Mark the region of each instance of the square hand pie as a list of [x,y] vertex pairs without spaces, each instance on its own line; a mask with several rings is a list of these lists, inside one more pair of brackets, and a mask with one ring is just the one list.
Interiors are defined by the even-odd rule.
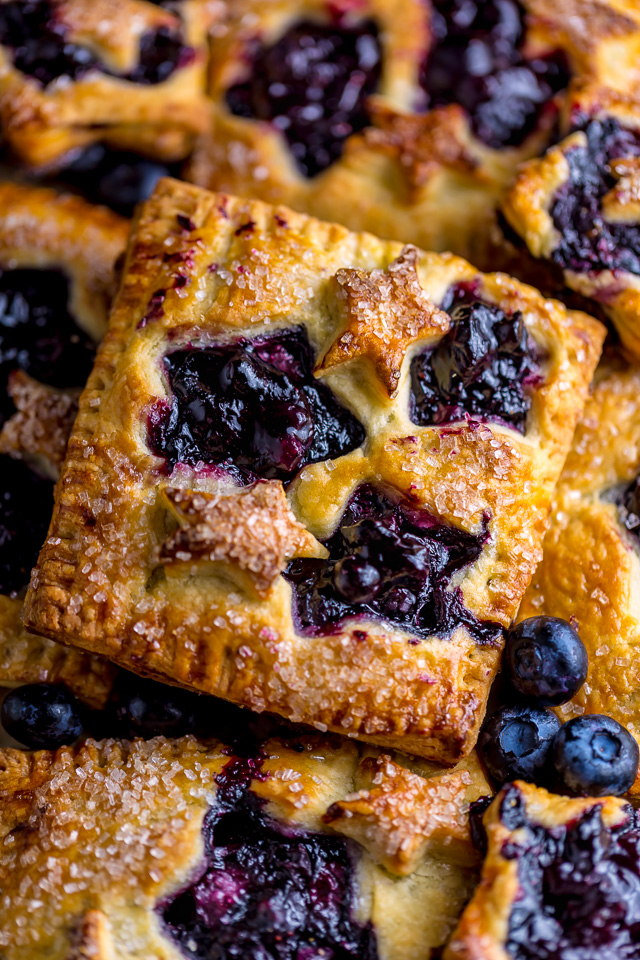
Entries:
[[294,741],[271,740],[241,755],[219,743],[193,740],[87,741],[81,748],[31,754],[0,750],[0,954],[8,960],[91,958],[98,960],[148,958],[204,960],[214,956],[301,958],[332,957],[342,960],[428,960],[445,942],[474,886],[478,857],[470,840],[468,804],[489,789],[476,766],[424,778],[388,756],[366,756],[350,742],[313,737]]
[[506,198],[504,208],[506,218],[534,256],[547,262],[569,288],[597,302],[613,323],[628,354],[636,360],[640,359],[640,99],[637,91],[620,93],[597,86],[577,87],[567,107],[563,125],[564,138],[543,156],[524,165]]
[[[604,713],[617,719],[640,741],[640,678],[638,667],[640,644],[640,617],[638,609],[640,510],[640,368],[610,356],[598,371],[592,395],[588,401],[558,487],[549,529],[543,544],[543,557],[521,606],[518,619],[543,614],[574,621],[589,654],[589,674],[586,683],[570,702],[557,709],[562,720],[585,713]],[[640,792],[640,779],[633,790]]]
[[501,274],[485,275],[453,255],[428,254],[264,204],[211,193],[166,179],[143,208],[132,233],[122,283],[102,347],[81,402],[58,492],[54,518],[28,593],[25,622],[33,631],[105,656],[132,670],[264,710],[450,763],[473,748],[502,646],[502,628],[511,621],[537,561],[551,497],[599,354],[604,330],[594,319],[566,308]]
[[18,157],[29,166],[42,167],[62,162],[71,152],[101,140],[171,159],[186,156],[195,134],[206,128],[208,112],[205,90],[209,32],[216,6],[208,0],[185,0],[176,4],[142,0],[0,0],[0,114],[4,134]]
[[[564,960],[607,957],[636,959],[640,940],[640,824],[636,811],[619,797],[577,799],[553,795],[544,790],[519,781],[505,786],[497,795],[473,832],[484,839],[487,849],[480,882],[444,954],[444,960]],[[482,800],[476,809],[478,815],[484,804]]]
[[640,74],[640,11],[637,4],[590,0],[504,0],[462,4],[439,0],[371,0],[337,5],[329,0],[283,0],[273,5],[260,0],[227,0],[223,30],[217,30],[212,42],[210,94],[213,102],[213,126],[198,144],[189,176],[204,187],[287,205],[318,217],[430,249],[451,250],[495,270],[490,244],[497,207],[520,162],[540,154],[552,140],[558,112],[571,76],[611,84]]
[[78,393],[92,367],[96,341],[104,334],[114,286],[114,262],[125,247],[128,223],[105,209],[95,208],[75,197],[57,195],[53,191],[6,183],[0,187],[0,686],[37,681],[64,682],[91,706],[100,706],[106,697],[114,671],[111,666],[95,658],[65,648],[26,632],[20,618],[24,592],[51,519],[54,483],[65,454],[68,437],[77,408]]

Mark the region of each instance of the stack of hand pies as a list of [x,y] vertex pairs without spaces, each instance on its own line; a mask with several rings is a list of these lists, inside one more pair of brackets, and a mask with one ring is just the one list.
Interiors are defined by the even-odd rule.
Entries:
[[630,0],[0,0],[0,884],[0,960],[640,960],[640,274],[640,2]]

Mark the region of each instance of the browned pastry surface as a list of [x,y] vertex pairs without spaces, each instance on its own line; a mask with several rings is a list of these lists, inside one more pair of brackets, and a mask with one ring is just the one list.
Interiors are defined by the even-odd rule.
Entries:
[[160,84],[141,84],[94,70],[76,80],[63,76],[44,86],[14,67],[10,49],[0,47],[0,118],[6,138],[21,161],[31,166],[44,168],[61,162],[74,151],[100,140],[119,147],[137,149],[172,161],[184,157],[192,146],[194,136],[208,127],[208,107],[205,93],[208,52],[208,33],[219,12],[218,0],[184,0],[172,10],[144,0],[52,0],[59,29],[64,30],[67,40],[88,49],[107,70],[126,75],[138,64],[141,36],[158,28],[180,31],[186,45],[191,47],[195,54]]
[[[217,778],[234,753],[218,743],[205,743],[189,738],[171,742],[160,738],[145,742],[89,741],[80,748],[30,754],[9,750],[0,752],[0,955],[10,960],[34,960],[45,955],[53,960],[81,957],[104,960],[152,957],[175,960],[182,955],[165,928],[155,907],[191,880],[203,857],[202,825],[205,814],[216,800]],[[471,801],[489,790],[477,766],[427,779],[415,775],[390,757],[369,758],[350,742],[313,737],[298,741],[271,740],[262,746],[262,764],[249,789],[266,803],[265,812],[282,825],[334,834],[327,812],[337,804],[362,803],[383,790],[387,805],[373,804],[369,820],[374,831],[392,838],[396,828],[395,811],[403,809],[403,831],[417,830],[440,839],[437,849],[425,843],[409,870],[383,870],[384,853],[357,836],[352,848],[358,922],[374,924],[380,960],[413,960],[417,956],[427,958],[444,943],[475,883],[476,856],[470,841],[466,812]],[[418,788],[426,805],[422,810],[411,804]],[[462,786],[451,791],[452,777]],[[373,770],[373,787],[366,786]]]
[[[7,268],[35,267],[61,269],[70,280],[70,307],[79,325],[95,339],[101,338],[106,330],[108,309],[115,290],[114,263],[125,247],[129,223],[106,209],[93,207],[77,197],[59,195],[52,190],[0,183],[0,264]],[[22,598],[0,596],[0,686],[39,681],[62,682],[93,707],[102,706],[108,694],[116,669],[99,658],[89,656],[28,633],[21,623]],[[77,407],[77,391],[59,391],[39,383],[18,369],[10,378],[10,391],[18,410],[3,426],[0,436],[0,451],[37,461],[39,469],[55,477],[63,461],[69,434]]]
[[[135,671],[227,698],[259,711],[264,709],[451,763],[473,747],[500,652],[498,646],[478,644],[464,626],[450,636],[412,645],[403,631],[373,620],[346,622],[326,637],[303,637],[294,627],[290,584],[278,575],[264,598],[247,588],[246,574],[237,563],[210,562],[205,555],[158,565],[159,548],[175,530],[175,515],[166,507],[166,486],[205,495],[251,497],[204,471],[180,465],[166,482],[163,461],[151,453],[146,440],[148,410],[167,392],[159,371],[169,344],[205,344],[225,335],[247,335],[304,324],[316,356],[322,356],[338,334],[334,276],[342,269],[385,270],[401,255],[402,246],[264,205],[209,193],[176,181],[163,181],[141,212],[130,244],[122,286],[112,314],[111,327],[82,400],[58,494],[54,520],[31,585],[25,623],[40,633],[103,655]],[[604,334],[599,324],[502,275],[483,275],[456,257],[419,253],[416,271],[428,299],[436,305],[453,282],[473,279],[479,295],[509,311],[521,309],[529,333],[543,356],[543,381],[535,389],[525,437],[495,425],[462,424],[452,427],[417,427],[408,417],[408,361],[419,339],[405,357],[395,398],[380,389],[375,366],[359,358],[326,371],[324,378],[341,402],[357,413],[368,434],[363,446],[333,461],[306,466],[287,489],[287,501],[298,523],[319,539],[332,533],[354,488],[369,481],[390,486],[442,521],[469,532],[481,531],[487,517],[489,539],[477,561],[462,571],[458,582],[467,610],[480,619],[509,624],[536,564],[552,490],[566,454]],[[276,547],[272,557],[302,552],[299,546]],[[191,519],[183,515],[181,536],[194,537]]]
[[[518,619],[541,614],[561,617],[574,622],[589,653],[589,673],[586,683],[570,702],[557,709],[562,720],[586,713],[602,713],[613,716],[640,740],[640,676],[638,666],[640,627],[637,598],[640,570],[637,540],[622,524],[614,494],[640,474],[640,369],[611,356],[600,368],[559,484],[549,530],[544,541],[543,557],[520,607]],[[639,780],[633,790],[640,790]]]
[[[329,0],[272,0],[227,0],[221,26],[216,30],[212,45],[210,93],[213,103],[213,128],[201,138],[191,165],[190,177],[201,186],[290,206],[323,219],[340,222],[354,230],[368,230],[385,237],[412,242],[426,249],[451,250],[493,270],[499,256],[505,257],[494,213],[520,162],[539,154],[551,139],[561,93],[520,146],[493,149],[478,140],[463,109],[455,105],[435,108],[425,113],[414,112],[425,101],[419,74],[431,48],[430,5],[422,0],[366,0],[341,11],[345,24],[374,20],[378,26],[383,60],[382,77],[368,109],[372,125],[348,137],[342,157],[310,180],[298,171],[284,139],[274,125],[233,115],[225,103],[226,90],[246,78],[255,42],[274,43],[294,24],[305,20],[334,23],[336,8]],[[537,57],[562,49],[573,76],[627,89],[638,72],[640,45],[640,14],[634,0],[572,0],[568,3],[545,0],[524,0],[527,30],[524,48]]]
[[[572,825],[581,816],[599,807],[603,825],[606,829],[622,823],[629,818],[630,807],[624,800],[616,797],[596,798],[571,798],[554,795],[541,788],[518,781],[500,791],[482,818],[488,844],[480,881],[444,953],[444,960],[508,960],[513,955],[506,949],[511,912],[522,897],[519,878],[519,860],[508,852],[523,842],[525,831],[519,826],[510,827],[503,821],[509,817],[501,816],[503,804],[521,803],[527,821],[551,831],[560,827]],[[539,948],[543,950],[545,945],[542,934]],[[534,950],[538,948],[538,941],[532,945]],[[585,884],[585,897],[589,895]]]

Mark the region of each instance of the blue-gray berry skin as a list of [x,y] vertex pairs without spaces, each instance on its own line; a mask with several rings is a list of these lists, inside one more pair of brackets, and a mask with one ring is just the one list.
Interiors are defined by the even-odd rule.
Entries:
[[549,754],[554,738],[560,727],[560,720],[549,710],[523,705],[503,707],[493,713],[483,728],[479,740],[479,750],[483,761],[491,777],[500,784],[519,779],[539,784],[548,781]]
[[577,796],[593,796],[622,795],[629,790],[637,777],[640,755],[638,745],[626,728],[612,718],[604,715],[592,714],[574,718],[563,725],[555,740],[553,751],[553,759],[558,789]]
[[63,686],[43,683],[35,683],[22,686],[9,692],[5,697],[0,712],[0,719],[6,732],[26,747],[33,749],[56,749],[61,746],[72,743],[77,740],[83,730],[82,715],[82,707],[72,693]]
[[578,634],[566,620],[547,616],[539,616],[524,620],[510,630],[507,636],[504,661],[505,677],[518,699],[541,706],[557,706],[570,700],[579,690],[586,680],[588,669],[588,657],[586,649]]

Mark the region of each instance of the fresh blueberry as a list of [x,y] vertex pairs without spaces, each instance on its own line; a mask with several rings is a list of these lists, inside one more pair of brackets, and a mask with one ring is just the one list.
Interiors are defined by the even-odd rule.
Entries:
[[128,739],[136,737],[149,738],[157,736],[176,737],[196,732],[199,720],[200,696],[153,680],[142,678],[123,671],[119,676],[115,684],[109,709],[113,719],[113,733]]
[[586,649],[578,634],[566,620],[548,616],[539,616],[524,620],[508,632],[505,650],[505,672],[508,683],[518,695],[541,706],[551,706],[563,704],[572,698],[585,682],[588,670],[588,657]]
[[169,174],[168,168],[162,164],[139,158],[134,162],[123,161],[104,173],[97,183],[97,194],[100,201],[125,216],[129,216],[137,204],[150,196],[157,182],[160,178]]
[[495,781],[501,784],[517,779],[537,783],[544,778],[548,763],[550,749],[554,738],[560,727],[560,720],[550,711],[528,706],[505,706],[495,712],[489,719],[482,730],[479,741],[479,749],[486,768]]
[[82,733],[82,709],[76,698],[65,687],[43,683],[35,683],[22,686],[10,692],[5,696],[0,712],[0,718],[7,733],[22,744],[32,749],[55,749],[65,744],[73,743]]
[[556,773],[563,788],[572,795],[585,796],[622,795],[630,789],[638,772],[640,753],[637,742],[622,725],[612,718],[604,715],[592,714],[574,718],[563,725],[555,740],[553,751],[553,761]]

